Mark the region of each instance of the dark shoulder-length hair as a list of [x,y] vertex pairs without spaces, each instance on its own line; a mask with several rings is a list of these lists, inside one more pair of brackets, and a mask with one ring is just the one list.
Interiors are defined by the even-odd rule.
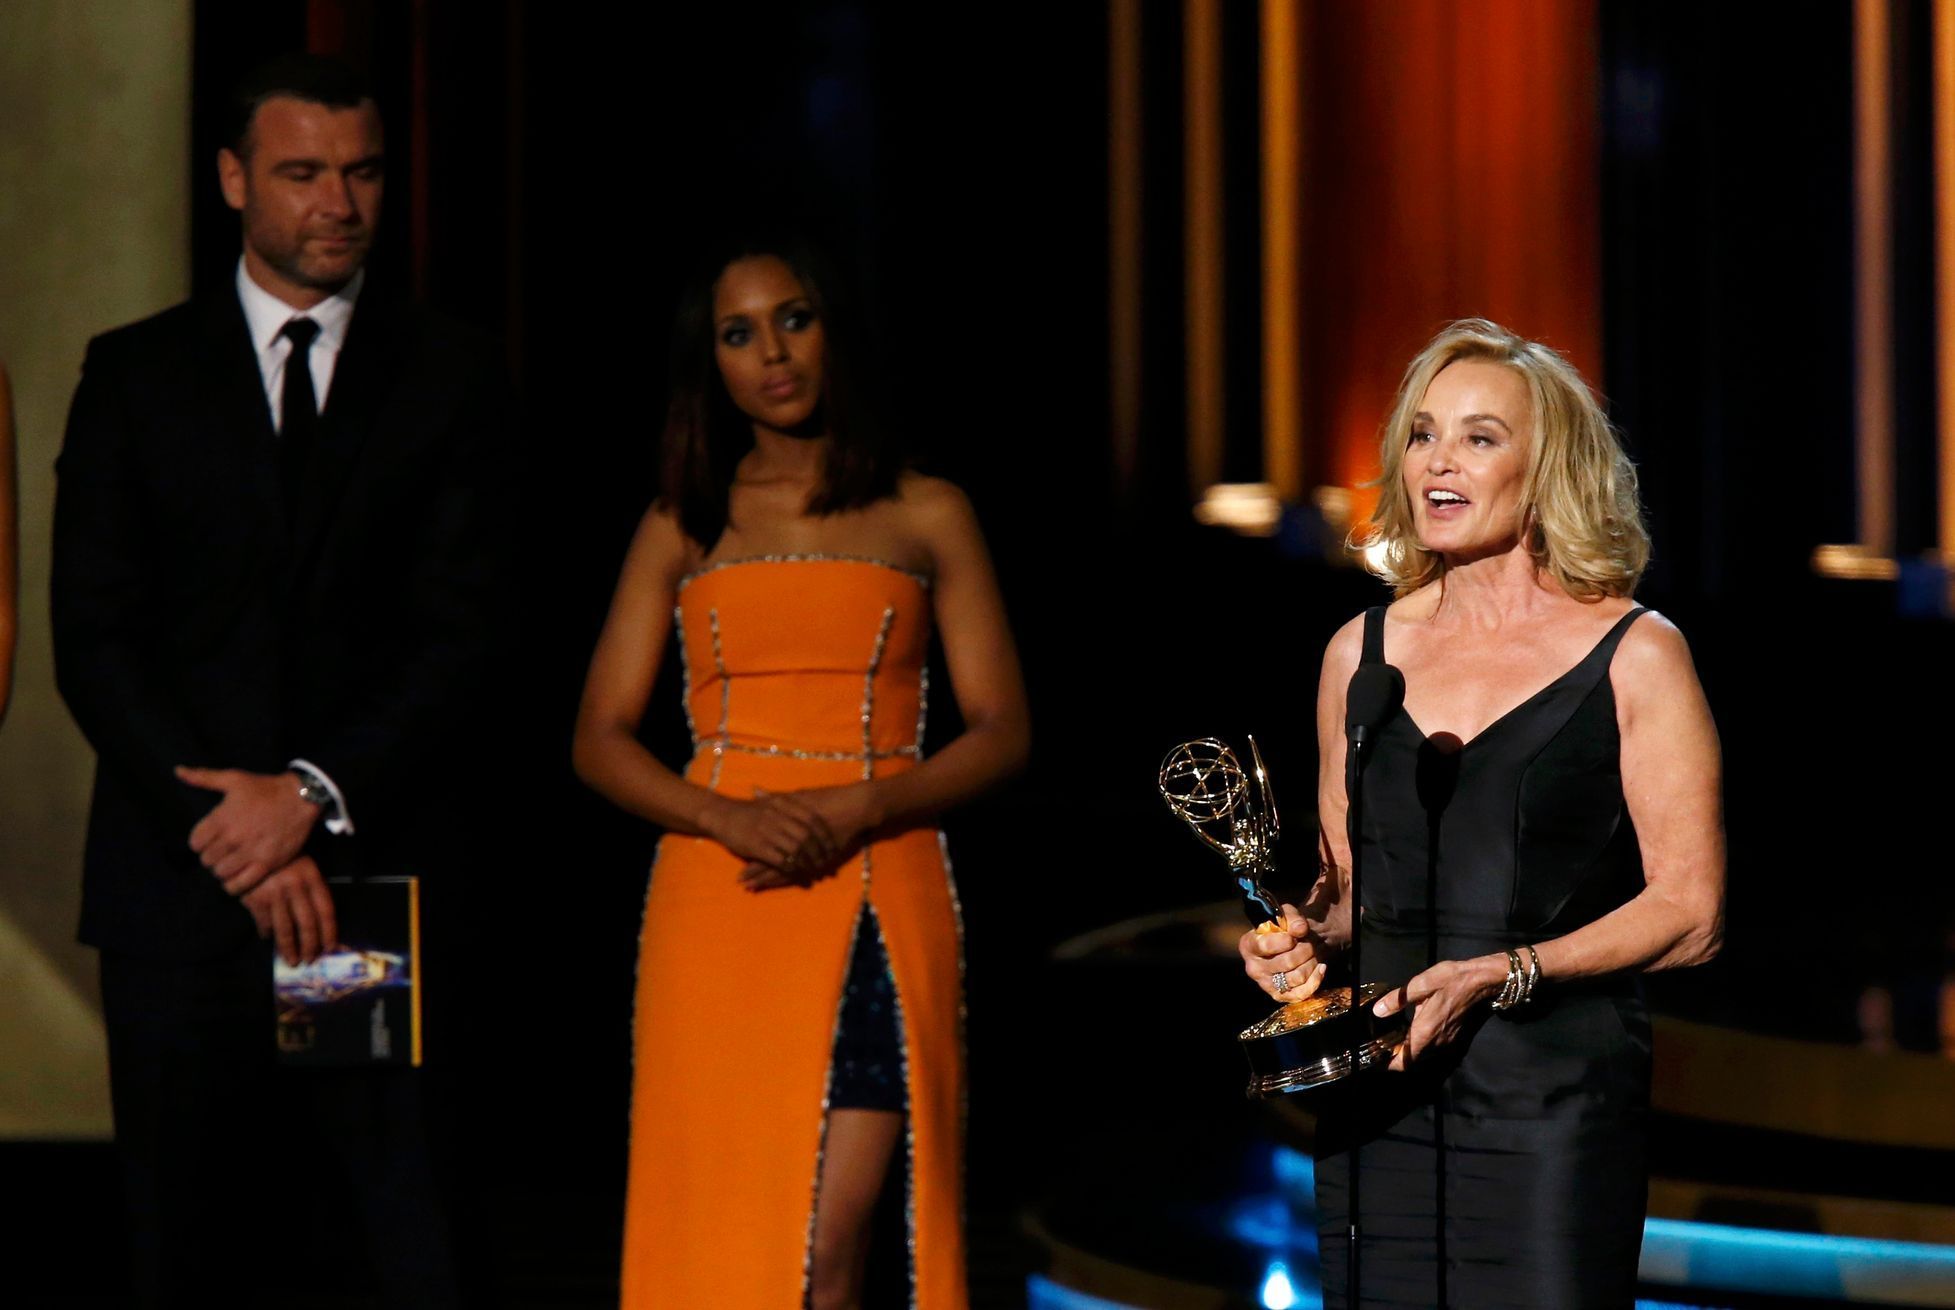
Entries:
[[660,506],[676,513],[686,534],[709,552],[728,526],[728,502],[736,465],[753,444],[752,421],[736,407],[727,392],[715,359],[714,289],[723,271],[738,259],[771,255],[788,265],[812,302],[824,329],[823,389],[813,422],[824,425],[832,439],[821,482],[807,500],[808,513],[826,515],[860,507],[894,494],[904,464],[856,383],[862,345],[849,303],[828,262],[804,239],[794,235],[749,235],[720,244],[699,264],[680,298],[672,345],[669,404],[662,439]]

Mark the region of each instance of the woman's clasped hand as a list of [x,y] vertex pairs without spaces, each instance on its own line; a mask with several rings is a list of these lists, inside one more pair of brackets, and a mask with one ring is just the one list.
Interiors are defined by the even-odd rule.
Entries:
[[868,787],[851,785],[775,793],[757,788],[752,799],[720,798],[700,813],[701,833],[747,861],[739,880],[748,891],[759,891],[806,885],[833,874],[841,863],[852,855],[876,825],[873,793]]

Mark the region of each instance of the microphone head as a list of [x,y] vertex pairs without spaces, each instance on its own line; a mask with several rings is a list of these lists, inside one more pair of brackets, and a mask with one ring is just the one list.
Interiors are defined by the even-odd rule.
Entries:
[[1346,734],[1362,738],[1385,723],[1402,705],[1405,689],[1403,673],[1394,666],[1386,663],[1360,664],[1347,687]]

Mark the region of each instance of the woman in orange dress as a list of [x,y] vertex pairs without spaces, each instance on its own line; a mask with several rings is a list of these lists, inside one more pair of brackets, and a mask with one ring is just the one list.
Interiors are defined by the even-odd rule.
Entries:
[[[625,1308],[832,1309],[860,1303],[869,1218],[897,1150],[907,1163],[910,1287],[918,1310],[959,1310],[967,1305],[962,1218],[963,1051],[960,919],[935,815],[1017,770],[1030,747],[1024,688],[995,578],[969,502],[952,485],[903,470],[852,407],[832,287],[804,252],[785,244],[749,244],[711,266],[680,310],[662,489],[630,548],[588,676],[573,748],[579,776],[610,800],[666,829],[651,875],[640,946],[622,1298]],[[694,750],[682,774],[663,766],[636,739],[666,643],[676,627]],[[935,627],[966,731],[927,760],[921,756],[926,654]]]

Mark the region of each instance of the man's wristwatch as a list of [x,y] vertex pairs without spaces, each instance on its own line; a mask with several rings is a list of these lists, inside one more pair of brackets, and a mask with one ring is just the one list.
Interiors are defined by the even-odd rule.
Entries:
[[322,810],[332,807],[335,803],[333,794],[319,775],[302,767],[296,767],[290,770],[299,778],[298,794],[302,800]]

